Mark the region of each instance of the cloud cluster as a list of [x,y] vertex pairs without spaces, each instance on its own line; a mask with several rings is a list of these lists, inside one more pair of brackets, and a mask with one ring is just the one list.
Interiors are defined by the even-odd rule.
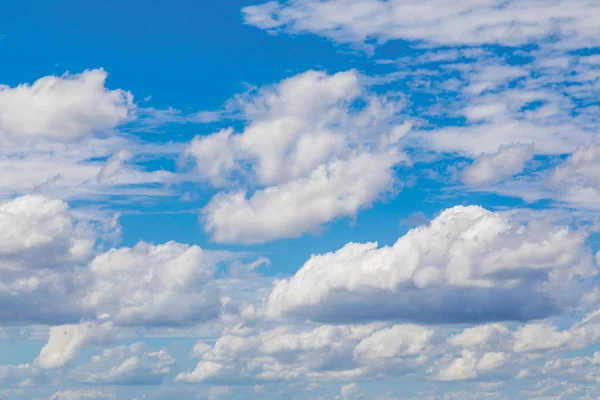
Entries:
[[[41,78],[33,83],[0,87],[0,342],[30,338],[47,341],[28,363],[0,364],[0,398],[15,396],[56,400],[106,398],[270,398],[395,399],[400,394],[385,385],[411,379],[402,398],[436,399],[527,398],[598,398],[600,354],[593,352],[600,340],[597,237],[592,213],[598,209],[600,154],[597,98],[600,93],[600,57],[597,53],[599,3],[586,0],[469,0],[458,4],[444,0],[278,0],[243,8],[244,23],[275,33],[315,34],[362,49],[399,39],[412,46],[400,59],[375,59],[368,75],[345,65],[342,72],[307,71],[233,97],[220,111],[184,113],[171,109],[139,108],[127,90],[107,88],[104,69]],[[415,226],[390,245],[350,242],[333,251],[312,255],[297,272],[260,274],[257,268],[270,262],[256,254],[212,250],[173,241],[122,245],[107,242],[103,224],[117,223],[104,215],[114,200],[152,200],[210,187],[211,200],[198,206],[207,237],[222,244],[258,244],[320,231],[332,221],[353,216],[400,191],[405,181],[422,177],[443,180],[442,191],[425,183],[424,200],[433,203],[449,193],[464,198],[473,191],[487,191],[572,207],[563,222],[542,217],[556,210],[490,210],[476,205],[445,208],[430,222],[423,222],[438,209],[423,209]],[[222,118],[220,126],[183,143],[149,143],[137,134],[171,123],[213,123]],[[118,201],[120,207],[139,207],[139,201]],[[294,264],[293,253],[273,246]],[[585,226],[568,223],[581,215]],[[172,171],[155,167],[173,162]],[[143,388],[168,383],[168,388]],[[245,265],[241,259],[259,258]]]
[[501,2],[490,0],[473,0],[456,3],[443,0],[410,1],[400,0],[286,0],[282,1],[270,1],[260,5],[244,7],[243,11],[246,23],[268,31],[296,33],[310,33],[323,36],[338,42],[360,44],[371,41],[381,43],[395,39],[422,42],[432,45],[478,45],[491,43],[505,45],[517,45],[544,41],[557,36],[565,47],[583,47],[597,45],[599,30],[592,15],[600,11],[597,3],[584,0],[566,1],[512,0]]
[[[173,242],[156,245],[141,242],[133,247],[122,247],[98,253],[94,246],[96,239],[94,229],[82,222],[77,222],[65,202],[38,196],[25,196],[0,205],[0,226],[4,232],[0,236],[0,318],[3,322],[49,324],[71,323],[101,315],[122,326],[175,326],[195,323],[217,317],[221,307],[219,288],[215,281],[217,265],[233,257],[230,253],[205,251],[199,247]],[[55,336],[51,331],[48,352],[53,353],[54,339],[59,340],[62,347],[79,346],[92,329],[96,335],[100,334],[98,325],[84,325],[60,327]],[[46,357],[42,354],[41,363],[50,366],[62,365],[63,354]]]
[[433,331],[427,328],[415,325],[395,325],[388,328],[375,324],[358,326],[336,326],[322,325],[315,328],[298,331],[286,326],[268,330],[243,332],[221,336],[212,347],[203,342],[199,342],[195,345],[193,355],[201,360],[193,371],[179,373],[175,380],[186,382],[219,382],[270,381],[303,379],[350,379],[378,374],[407,374],[428,360],[424,352],[431,344]]
[[274,316],[298,316],[326,322],[389,319],[400,319],[428,323],[482,322],[488,320],[526,320],[546,317],[578,305],[582,291],[579,282],[596,276],[596,268],[592,256],[585,245],[586,234],[561,226],[533,222],[523,225],[505,216],[474,206],[467,207],[459,206],[444,211],[428,225],[413,229],[391,246],[378,248],[376,243],[350,243],[335,252],[313,256],[293,277],[277,282],[267,304],[267,314]]
[[140,341],[129,346],[125,345],[107,349],[92,358],[89,363],[75,368],[70,374],[72,378],[85,383],[123,385],[130,384],[145,385],[160,383],[165,376],[172,372],[175,365],[175,359],[164,349],[153,351],[145,344]]
[[190,143],[185,154],[193,159],[200,178],[208,180],[215,186],[242,185],[245,189],[219,193],[202,211],[205,228],[215,241],[227,243],[250,243],[263,242],[283,237],[295,237],[307,232],[313,232],[331,220],[342,217],[352,217],[362,208],[369,207],[386,192],[395,191],[393,167],[406,160],[397,142],[410,131],[410,126],[396,121],[402,104],[398,99],[371,94],[356,71],[341,72],[331,75],[321,72],[309,71],[236,99],[234,103],[247,123],[243,131],[239,133],[226,129],[208,136],[198,136]]

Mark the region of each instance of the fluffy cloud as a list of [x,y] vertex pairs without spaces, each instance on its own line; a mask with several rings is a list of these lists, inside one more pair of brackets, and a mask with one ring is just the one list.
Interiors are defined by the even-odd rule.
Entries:
[[243,192],[217,195],[203,210],[203,216],[207,232],[211,233],[214,240],[226,243],[254,243],[267,241],[283,237],[296,237],[305,232],[313,232],[330,220],[341,217],[352,217],[362,208],[368,207],[385,193],[393,191],[394,174],[392,167],[402,159],[398,153],[392,151],[384,154],[376,153],[362,154],[347,160],[337,160],[315,169],[310,176],[255,192],[249,197]]
[[600,166],[600,144],[596,143],[592,143],[587,145],[583,145],[576,149],[563,163],[556,167],[550,177],[550,186],[554,188],[557,192],[556,196],[557,200],[566,202],[586,208],[597,208],[598,202],[600,198],[600,177],[598,173]]
[[91,256],[95,237],[85,224],[76,222],[65,202],[37,196],[24,196],[0,205],[0,272],[0,321],[14,323],[58,323],[67,321],[75,316],[78,320],[78,306],[73,300],[71,296],[78,291],[78,285],[83,282],[78,281],[77,266],[84,265]]
[[429,323],[452,322],[471,322],[497,320],[525,320],[544,317],[578,304],[582,293],[578,282],[596,274],[591,255],[584,244],[586,234],[561,226],[533,222],[523,225],[506,217],[475,206],[465,207],[459,206],[444,211],[428,225],[413,229],[391,246],[378,248],[376,243],[351,243],[332,253],[314,256],[291,278],[277,282],[267,302],[266,312],[273,317],[292,316],[321,321],[347,321],[389,319],[403,319]]
[[[214,279],[218,264],[236,258],[231,253],[206,251],[199,247],[173,242],[157,245],[141,242],[133,247],[121,247],[94,254],[95,233],[89,225],[77,221],[65,202],[38,196],[25,196],[0,205],[0,289],[0,320],[14,323],[62,324],[93,319],[102,314],[118,325],[180,325],[191,324],[217,317],[221,308],[219,284]],[[84,324],[56,327],[56,336],[51,332],[51,339],[40,360],[47,367],[61,366],[70,356],[56,353],[55,343],[69,351],[70,346],[78,348],[92,330],[100,330],[100,326]]]
[[389,328],[378,325],[346,326],[331,326],[323,325],[311,329],[297,330],[291,327],[282,327],[266,330],[227,334],[221,337],[211,347],[203,342],[196,343],[193,354],[201,360],[193,371],[180,373],[175,380],[187,382],[262,381],[272,381],[294,379],[349,379],[378,374],[389,374],[402,375],[412,371],[426,361],[433,333],[430,329],[414,325],[395,325]]
[[218,289],[210,284],[216,270],[219,253],[207,252],[198,247],[172,242],[156,245],[141,242],[131,248],[125,247],[111,250],[96,257],[89,264],[92,282],[86,292],[84,299],[84,304],[100,313],[108,313],[116,323],[124,325],[181,325],[209,319],[218,315],[220,308]]
[[464,171],[463,176],[463,181],[468,184],[480,184],[493,183],[520,173],[523,169],[526,162],[532,158],[534,153],[534,146],[526,144],[517,144],[509,146],[501,146],[496,153],[490,154],[485,154],[477,158],[475,162]]
[[73,75],[66,74],[60,77],[50,76],[41,78],[31,85],[23,84],[13,88],[0,85],[0,135],[6,133],[18,137],[42,137],[69,140],[94,132],[114,127],[125,120],[133,106],[131,93],[120,90],[109,90],[105,88],[106,72],[100,69],[96,69]]
[[53,200],[40,196],[24,196],[0,205],[0,269],[7,270],[30,268],[45,269],[62,266],[66,263],[85,262],[90,255],[94,243],[94,239],[84,226],[77,226],[68,210],[68,206],[65,202],[58,200]]
[[101,344],[109,342],[117,338],[117,334],[113,333],[113,327],[111,323],[98,324],[91,322],[87,322],[76,325],[63,325],[51,327],[49,333],[49,338],[47,343],[42,349],[36,361],[38,365],[44,368],[55,368],[62,367],[74,358],[82,347],[89,344]]
[[558,36],[566,46],[586,47],[598,44],[599,29],[592,16],[600,11],[599,4],[585,0],[568,1],[564,0],[553,0],[549,2],[541,2],[537,0],[511,0],[500,3],[493,0],[465,1],[459,4],[442,0],[411,1],[399,0],[353,0],[349,2],[345,0],[289,0],[285,1],[270,1],[261,5],[244,7],[245,23],[270,31],[284,31],[294,33],[312,33],[324,36],[339,42],[361,43],[373,40],[379,43],[395,39],[401,39],[447,45],[477,45],[491,43],[515,45],[545,40],[552,36]]
[[448,338],[447,342],[456,348],[483,351],[501,351],[518,354],[531,353],[543,354],[550,352],[576,350],[584,348],[597,342],[600,338],[600,311],[595,311],[585,315],[582,319],[566,329],[562,330],[555,325],[548,321],[537,321],[521,325],[512,330],[505,324],[498,323],[481,325],[465,329],[461,332]]
[[147,345],[139,341],[129,346],[125,345],[103,350],[100,354],[93,357],[89,363],[72,370],[70,374],[72,378],[85,383],[131,385],[159,384],[165,376],[172,372],[176,360],[163,349],[158,351],[151,351]]
[[72,400],[95,399],[116,399],[116,394],[108,392],[99,390],[65,390],[63,391],[59,391],[55,393],[51,396],[49,400]]
[[207,231],[215,241],[230,243],[235,242],[250,243],[267,241],[282,237],[294,237],[317,229],[332,219],[354,215],[361,207],[368,207],[385,192],[393,189],[394,180],[393,167],[406,159],[398,148],[398,142],[410,129],[409,124],[398,124],[398,113],[402,106],[398,99],[370,94],[356,70],[329,75],[323,72],[310,71],[237,98],[232,103],[248,123],[240,134],[230,128],[208,136],[198,136],[190,144],[184,154],[194,160],[200,178],[208,180],[215,186],[228,186],[234,184],[251,189],[253,193],[249,197],[246,190],[222,193],[215,197],[202,212]]
[[438,360],[430,373],[434,374],[435,378],[442,381],[453,381],[471,379],[477,378],[481,375],[497,369],[503,366],[507,355],[502,352],[489,352],[479,355],[469,350],[463,350],[460,356],[456,358],[449,356],[444,357]]
[[61,199],[96,199],[114,195],[129,196],[158,195],[167,191],[159,186],[174,179],[173,174],[166,171],[153,171],[136,164],[142,152],[145,158],[163,157],[167,154],[177,154],[181,150],[171,151],[169,146],[155,146],[119,132],[115,127],[135,119],[132,95],[122,89],[110,90],[105,87],[106,72],[100,69],[71,75],[41,77],[33,85],[23,84],[13,88],[0,85],[0,201],[26,194],[38,194]]
[[39,369],[30,364],[22,364],[20,365],[0,365],[0,384],[4,387],[16,386],[23,387],[30,386],[37,382],[41,382],[44,378],[44,376]]

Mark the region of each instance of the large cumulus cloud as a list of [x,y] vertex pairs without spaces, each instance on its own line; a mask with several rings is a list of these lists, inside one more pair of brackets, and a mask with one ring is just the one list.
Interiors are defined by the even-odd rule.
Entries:
[[395,319],[417,321],[423,323],[451,323],[508,320],[522,321],[550,316],[579,303],[584,290],[580,282],[595,275],[596,271],[592,255],[585,245],[586,234],[568,227],[533,221],[523,224],[477,206],[458,206],[444,211],[429,224],[411,230],[393,245],[378,248],[376,243],[350,243],[335,252],[312,256],[293,277],[277,282],[266,306],[267,313],[274,317],[291,316],[329,322]]

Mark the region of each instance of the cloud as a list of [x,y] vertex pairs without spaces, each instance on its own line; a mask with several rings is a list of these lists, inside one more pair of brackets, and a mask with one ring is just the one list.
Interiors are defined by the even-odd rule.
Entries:
[[7,134],[17,137],[41,137],[64,140],[72,140],[87,134],[112,128],[126,120],[133,106],[131,93],[119,89],[109,90],[105,88],[106,72],[100,68],[73,75],[67,74],[60,77],[48,76],[39,79],[31,85],[23,84],[13,88],[5,86],[0,87],[0,135]]
[[[199,247],[173,242],[157,245],[140,242],[132,247],[115,248],[102,252],[94,248],[96,237],[102,229],[77,219],[64,201],[50,199],[40,196],[24,196],[0,205],[0,299],[0,321],[15,324],[38,324],[59,325],[94,319],[101,314],[118,326],[170,326],[191,325],[217,317],[221,310],[221,286],[230,291],[227,279],[216,279],[215,275],[219,264],[240,258],[233,253],[203,250]],[[39,359],[47,367],[62,366],[91,334],[90,330],[100,331],[109,325],[95,325],[91,323],[56,327],[56,335],[51,332],[50,341]]]
[[273,32],[310,33],[326,37],[338,42],[360,44],[372,41],[380,43],[396,39],[442,45],[466,45],[497,44],[512,46],[543,41],[557,36],[564,47],[584,47],[597,45],[600,32],[592,16],[600,10],[596,3],[583,0],[570,1],[557,0],[541,3],[535,0],[511,0],[500,3],[494,0],[466,1],[459,4],[442,0],[411,1],[399,0],[383,1],[379,0],[328,0],[289,0],[285,1],[270,1],[263,4],[243,8],[245,23]]
[[78,280],[77,267],[86,264],[91,256],[95,239],[94,232],[84,223],[77,222],[65,202],[38,196],[24,196],[0,205],[0,317],[1,322],[14,324],[45,323],[59,323],[78,315],[80,308],[71,296],[78,291],[78,286],[82,283]]
[[68,205],[60,200],[53,200],[40,196],[24,196],[0,205],[0,268],[6,270],[35,268],[39,269],[59,267],[69,263],[84,262],[91,255],[94,239],[90,232],[82,225],[77,226],[68,209]]
[[108,313],[116,323],[123,325],[176,325],[189,324],[217,317],[220,307],[218,288],[210,284],[215,275],[217,263],[221,261],[219,253],[203,251],[200,247],[173,242],[157,245],[141,242],[133,247],[124,247],[110,250],[95,257],[89,264],[92,282],[87,289],[83,300],[84,304],[100,313]]
[[340,392],[342,400],[347,400],[358,399],[363,398],[364,394],[364,393],[361,389],[358,384],[354,383],[350,383],[352,384],[345,385],[341,388]]
[[104,350],[99,354],[93,357],[89,363],[75,368],[69,373],[72,378],[82,382],[88,383],[120,385],[144,385],[159,384],[165,376],[172,372],[175,366],[175,359],[164,349],[157,351],[151,351],[145,343],[138,342],[128,346],[126,345]]
[[550,177],[549,186],[556,191],[555,199],[585,208],[597,208],[598,201],[600,198],[600,178],[597,172],[600,167],[600,144],[594,142],[587,145],[582,145],[575,150],[566,160],[555,168]]
[[597,89],[591,88],[579,94],[568,88],[576,82],[580,88],[593,81],[594,77],[585,72],[590,69],[579,65],[557,70],[545,67],[540,63],[551,59],[551,55],[534,53],[529,55],[539,62],[524,63],[517,67],[507,65],[494,57],[485,57],[474,63],[463,64],[459,62],[453,67],[446,66],[448,73],[455,67],[461,74],[461,86],[450,96],[452,102],[439,104],[440,114],[449,117],[463,117],[465,122],[448,124],[439,127],[416,139],[425,147],[440,152],[452,152],[471,157],[498,152],[501,146],[509,147],[518,143],[535,145],[535,154],[556,155],[575,150],[580,144],[591,140],[597,121],[578,107],[579,101],[597,96]]
[[290,326],[280,326],[276,328],[226,334],[222,336],[211,347],[203,342],[196,343],[193,354],[201,360],[194,370],[177,375],[176,380],[189,383],[208,382],[217,382],[226,383],[256,381],[276,382],[280,380],[317,379],[345,379],[362,378],[379,374],[394,375],[405,375],[426,362],[433,336],[432,330],[416,325],[396,325],[389,327],[373,324],[368,325],[342,326],[323,325],[301,329]]
[[175,380],[189,383],[210,382],[232,383],[233,382],[295,380],[304,378],[309,380],[326,379],[350,379],[381,374],[403,375],[412,371],[426,361],[433,335],[432,331],[426,328],[414,325],[396,325],[388,327],[373,324],[369,325],[343,326],[322,325],[306,329],[298,329],[291,326],[282,326],[271,329],[226,334],[222,336],[211,347],[200,341],[194,348],[194,356],[201,359],[194,370],[178,374]]
[[448,338],[447,342],[453,346],[462,349],[468,349],[480,351],[501,351],[518,354],[531,353],[541,354],[560,351],[578,350],[596,343],[600,338],[600,312],[596,310],[585,315],[581,320],[576,322],[571,326],[562,330],[548,320],[530,322],[519,326],[512,330],[505,324],[498,323],[481,325],[464,329],[463,331]]
[[534,146],[530,144],[516,144],[509,146],[501,146],[496,153],[483,155],[477,158],[475,162],[463,171],[463,181],[468,184],[478,185],[479,184],[493,183],[513,176],[521,172],[525,168],[525,163],[533,157],[534,151]]
[[45,378],[40,369],[30,364],[21,364],[19,365],[0,365],[0,384],[4,387],[16,386],[19,387],[27,387],[42,382]]
[[55,393],[51,396],[49,400],[72,400],[95,399],[116,399],[116,394],[100,390],[63,390]]
[[71,199],[100,200],[115,196],[131,197],[165,195],[169,191],[161,186],[176,179],[173,173],[139,166],[139,159],[143,153],[145,159],[155,159],[170,154],[174,157],[181,149],[173,150],[174,145],[155,146],[116,129],[137,118],[131,93],[121,89],[111,90],[105,88],[106,72],[100,68],[76,74],[42,77],[32,84],[22,84],[12,88],[0,84],[0,201],[18,196],[36,194],[54,198]]
[[381,96],[370,93],[359,74],[353,70],[329,75],[323,72],[309,71],[235,98],[229,105],[238,109],[247,126],[238,134],[231,128],[206,136],[196,136],[183,155],[193,160],[199,177],[217,187],[235,187],[234,191],[221,192],[202,210],[205,228],[215,241],[227,243],[258,243],[285,237],[295,237],[307,232],[313,232],[328,222],[339,217],[354,216],[360,208],[368,207],[386,192],[393,190],[395,181],[392,168],[407,159],[400,150],[398,143],[411,129],[409,124],[400,122],[398,113],[403,103],[392,96]]
[[443,381],[453,381],[477,378],[482,374],[495,370],[503,366],[506,358],[506,354],[502,352],[487,352],[480,356],[473,352],[468,350],[463,350],[459,358],[446,357],[442,358],[434,368],[439,368],[435,373],[436,379]]
[[546,317],[578,304],[583,290],[578,284],[596,275],[591,255],[584,244],[587,234],[561,226],[531,222],[526,225],[476,206],[459,206],[445,210],[428,225],[413,229],[391,246],[378,248],[376,243],[350,243],[335,252],[312,256],[293,277],[277,282],[267,302],[266,313],[273,317],[309,318],[314,321],[336,322],[352,322],[374,320],[399,319],[428,323],[456,323],[513,320],[523,321]]
[[285,237],[296,237],[306,232],[313,232],[326,223],[337,218],[354,216],[360,209],[369,207],[386,192],[390,193],[394,192],[394,175],[392,167],[402,159],[400,155],[392,151],[387,154],[362,154],[348,160],[337,160],[316,169],[310,176],[255,192],[248,198],[244,192],[216,195],[203,210],[205,228],[215,241],[223,243],[258,243]]
[[104,323],[84,322],[76,325],[66,325],[54,326],[50,328],[48,342],[42,349],[36,361],[39,366],[43,368],[58,368],[64,366],[75,357],[83,346],[91,344],[103,344],[115,339],[117,336],[111,323]]

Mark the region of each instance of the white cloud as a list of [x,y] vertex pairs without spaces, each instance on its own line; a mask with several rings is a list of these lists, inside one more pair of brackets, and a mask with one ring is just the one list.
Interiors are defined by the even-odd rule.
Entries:
[[236,107],[247,124],[241,133],[236,133],[230,128],[208,136],[198,136],[188,146],[185,155],[194,159],[199,176],[217,186],[243,187],[232,192],[223,192],[216,196],[203,211],[205,227],[215,241],[229,243],[257,243],[284,237],[295,237],[307,232],[313,232],[335,218],[353,216],[363,207],[368,207],[384,193],[393,189],[394,181],[393,167],[406,159],[398,147],[398,142],[410,129],[409,124],[398,124],[401,102],[391,97],[372,95],[361,81],[362,77],[355,71],[341,72],[331,75],[322,72],[308,71],[244,96],[239,96],[230,103]]
[[4,387],[16,386],[19,387],[26,387],[31,386],[37,382],[41,382],[44,378],[40,370],[31,364],[21,364],[19,365],[0,365],[0,384]]
[[195,346],[193,354],[201,359],[193,371],[179,373],[175,380],[186,382],[242,382],[250,380],[269,381],[307,379],[311,380],[324,379],[352,379],[380,374],[401,375],[411,372],[426,361],[433,332],[426,328],[414,325],[395,325],[388,328],[375,324],[368,325],[344,326],[321,325],[307,329],[298,329],[291,326],[282,326],[272,329],[253,330],[222,335],[211,347],[202,342]]
[[350,384],[345,385],[341,388],[340,392],[342,400],[350,400],[359,399],[363,398],[364,394],[364,393],[358,384],[354,383],[350,383]]
[[85,223],[77,222],[65,202],[38,196],[24,196],[0,205],[0,306],[0,323],[8,322],[12,324],[47,323],[61,323],[74,317],[78,320],[81,316],[79,305],[72,300],[81,282],[77,278],[76,267],[85,265],[91,256],[95,240],[94,233]]
[[434,331],[417,325],[395,325],[390,328],[384,328],[374,333],[369,337],[362,340],[356,347],[354,351],[354,356],[359,359],[364,360],[381,360],[402,357],[417,357],[423,354],[432,339]]
[[370,108],[362,112],[351,111],[352,103],[365,97],[369,100],[356,71],[341,72],[333,75],[315,71],[309,71],[284,80],[276,85],[264,87],[253,93],[235,99],[235,106],[241,110],[242,116],[248,123],[243,132],[235,135],[231,129],[204,137],[195,137],[186,153],[193,156],[199,173],[217,184],[237,169],[243,173],[244,164],[248,163],[257,182],[264,185],[283,183],[305,175],[335,155],[345,151],[352,135],[361,135],[359,122],[371,126],[379,121],[371,121],[370,111],[375,118],[383,114],[388,115],[396,110],[397,104],[381,104],[376,97],[371,99]]
[[[528,363],[552,353],[583,349],[598,342],[600,338],[600,313],[596,310],[586,315],[579,321],[567,328],[562,330],[548,320],[536,321],[519,325],[510,330],[507,324],[498,323],[481,325],[464,329],[461,333],[447,337],[446,342],[460,351],[469,350],[472,358],[487,352],[502,352],[510,355],[517,365],[521,362]],[[453,348],[446,348],[443,352],[452,353]]]
[[42,137],[69,140],[91,133],[111,128],[126,120],[133,107],[131,93],[120,90],[109,90],[104,87],[107,74],[104,70],[96,69],[73,75],[66,74],[60,77],[50,76],[41,78],[31,85],[23,84],[13,88],[0,85],[0,136],[7,134],[17,137]]
[[145,159],[153,159],[170,154],[173,158],[182,150],[176,145],[156,146],[122,133],[114,128],[136,119],[135,108],[130,93],[120,89],[110,90],[104,87],[107,74],[103,69],[85,71],[80,74],[42,77],[33,84],[22,84],[16,87],[0,86],[0,192],[0,201],[27,194],[37,194],[59,199],[104,199],[109,196],[163,196],[170,191],[161,186],[178,179],[171,173],[167,171],[154,171],[137,165],[142,154]]
[[597,45],[600,32],[593,16],[600,12],[600,7],[596,2],[584,0],[554,0],[550,1],[528,0],[511,0],[499,3],[493,0],[471,0],[458,3],[444,0],[391,0],[387,1],[377,0],[289,0],[285,1],[272,1],[256,6],[248,6],[243,9],[246,23],[270,31],[281,31],[293,33],[311,33],[327,37],[335,41],[360,44],[372,40],[381,43],[389,40],[400,39],[446,45],[478,45],[492,43],[507,45],[516,45],[547,40],[552,36],[558,36],[565,47],[584,47]]
[[52,268],[75,262],[85,262],[90,255],[94,242],[93,236],[87,231],[85,226],[77,226],[68,210],[68,206],[65,202],[58,200],[53,200],[40,196],[24,196],[0,205],[0,269],[6,270],[26,268]]
[[556,193],[555,198],[560,201],[567,202],[585,208],[597,208],[598,202],[600,198],[600,176],[598,173],[600,166],[600,144],[596,143],[591,143],[579,147],[562,163],[555,168],[550,177],[550,186],[555,189]]
[[100,390],[62,390],[53,394],[48,400],[72,400],[95,399],[116,399],[116,394]]
[[451,336],[447,341],[454,346],[464,348],[480,347],[492,344],[493,345],[498,346],[497,337],[508,332],[508,328],[503,324],[499,323],[494,323],[492,324],[488,324],[467,328],[458,334]]
[[469,350],[463,350],[458,358],[446,357],[438,361],[435,367],[440,369],[435,373],[436,379],[443,381],[453,381],[478,378],[481,375],[497,369],[503,366],[506,358],[506,354],[502,352],[489,352],[485,353],[480,356]]
[[315,255],[291,278],[277,282],[266,304],[267,313],[273,317],[290,316],[328,322],[388,319],[404,319],[429,323],[452,322],[480,322],[488,320],[524,320],[545,317],[578,304],[582,293],[579,282],[596,274],[591,255],[585,246],[586,233],[572,230],[565,226],[556,226],[541,222],[522,225],[506,217],[475,206],[465,207],[459,206],[444,211],[428,225],[413,229],[391,246],[378,248],[376,243],[350,243],[332,253]]
[[111,323],[102,323],[85,322],[75,325],[66,325],[54,326],[50,328],[48,342],[42,349],[36,361],[39,366],[43,368],[58,368],[64,366],[75,357],[83,346],[91,344],[103,344],[109,342],[118,336],[115,332]]
[[474,163],[467,168],[463,173],[463,181],[468,184],[480,184],[493,183],[513,176],[519,173],[524,169],[526,162],[532,158],[534,153],[534,146],[530,144],[516,144],[509,146],[501,146],[496,153],[482,155],[476,159]]
[[214,240],[223,243],[252,243],[263,242],[283,237],[296,237],[306,232],[314,232],[324,224],[336,218],[354,216],[360,209],[369,207],[386,192],[394,192],[394,175],[392,167],[403,158],[393,151],[386,154],[362,154],[350,159],[333,161],[314,170],[310,176],[255,192],[248,198],[245,192],[217,195],[203,210],[203,218],[206,231],[211,234]]
[[159,384],[165,376],[172,372],[175,366],[175,359],[164,349],[157,351],[153,351],[144,343],[138,342],[128,346],[126,345],[104,350],[99,354],[93,357],[88,364],[77,367],[69,373],[72,378],[85,383],[131,385]]
[[152,245],[141,241],[136,246],[114,249],[96,256],[89,264],[92,282],[87,288],[83,300],[84,304],[99,313],[108,313],[116,323],[124,325],[172,325],[189,324],[216,317],[220,309],[219,291],[211,282],[222,254],[204,251],[200,247],[171,242],[160,245]]
[[[122,247],[99,253],[94,248],[96,236],[104,228],[79,221],[65,202],[38,196],[25,196],[0,205],[0,307],[0,323],[59,325],[94,319],[99,315],[118,326],[170,326],[191,325],[218,317],[222,307],[221,286],[228,292],[240,288],[226,279],[216,279],[215,274],[220,263],[234,261],[238,256],[230,252],[206,251],[199,247],[173,242],[157,245],[141,242],[132,247]],[[89,338],[90,330],[100,331],[109,325],[97,326],[91,323],[54,327],[58,335],[51,334],[51,339],[40,358],[45,367],[58,367],[68,361],[76,351]],[[229,302],[231,311],[237,302]]]

